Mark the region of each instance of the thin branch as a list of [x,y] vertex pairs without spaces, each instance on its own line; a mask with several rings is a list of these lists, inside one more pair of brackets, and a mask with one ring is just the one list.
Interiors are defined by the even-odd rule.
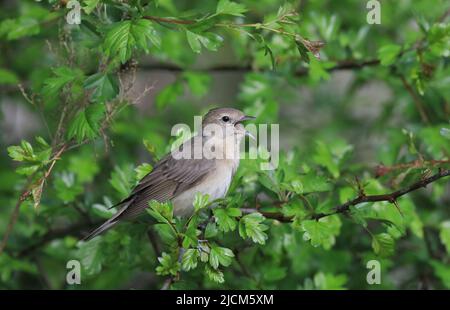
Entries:
[[[242,66],[240,65],[222,65],[210,67],[202,68],[185,68],[172,64],[162,64],[154,64],[148,65],[144,64],[140,65],[140,68],[147,71],[167,71],[175,73],[182,73],[186,71],[191,70],[200,72],[217,73],[226,73],[230,72],[243,73],[254,71],[253,67],[249,65]],[[368,60],[361,61],[353,60],[347,60],[339,61],[336,65],[326,70],[329,72],[341,70],[359,70],[368,67],[376,66],[380,63],[378,59],[372,59]],[[308,68],[299,68],[294,74],[299,77],[300,76],[304,76],[308,74]],[[269,71],[275,73],[277,71]]]
[[448,164],[450,164],[450,159],[448,160],[416,160],[411,162],[393,165],[392,166],[378,165],[375,168],[375,177],[380,177],[385,175],[393,171],[400,170],[411,169],[420,169],[424,168],[433,167],[437,165]]
[[166,23],[182,25],[186,25],[195,24],[196,22],[197,21],[191,20],[185,20],[173,18],[167,17],[169,18],[164,17],[150,16],[145,16],[142,18],[146,19],[162,23]]
[[[309,218],[317,220],[321,218],[337,214],[348,212],[352,206],[355,206],[362,203],[371,202],[387,201],[394,204],[399,197],[411,192],[425,187],[429,184],[442,178],[450,176],[450,170],[439,169],[439,172],[429,177],[423,179],[407,187],[387,194],[377,195],[369,195],[361,194],[357,197],[343,204],[334,207],[335,212],[314,214]],[[244,213],[259,212],[267,218],[277,220],[281,222],[292,222],[292,218],[284,216],[282,213],[276,212],[262,212],[255,209],[250,209],[241,209]]]
[[21,204],[25,201],[28,196],[30,195],[31,191],[29,188],[32,183],[32,177],[30,177],[25,186],[25,189],[19,197],[18,201],[17,201],[9,220],[8,225],[0,245],[0,255],[2,254],[7,244],[9,237],[9,236],[13,229],[18,217],[20,209]]
[[[34,174],[29,177],[29,178],[14,208],[9,221],[8,226],[3,237],[2,241],[0,245],[0,256],[5,248],[8,242],[11,233],[14,227],[18,217],[20,209],[20,207],[25,200],[32,194],[32,190],[33,178],[36,175]],[[40,184],[41,187],[50,175],[53,168],[56,162],[60,157],[60,155],[66,150],[66,145],[62,145],[64,146],[52,157],[51,162],[49,167],[44,174],[35,184]]]

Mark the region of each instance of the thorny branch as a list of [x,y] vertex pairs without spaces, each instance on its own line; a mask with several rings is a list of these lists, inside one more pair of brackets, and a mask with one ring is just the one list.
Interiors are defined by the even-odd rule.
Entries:
[[[442,178],[450,176],[450,169],[447,170],[439,169],[438,173],[426,178],[420,180],[407,187],[387,194],[375,195],[366,195],[362,192],[355,198],[343,204],[334,207],[334,211],[329,213],[324,213],[314,214],[310,216],[310,219],[318,220],[321,218],[350,211],[350,208],[359,204],[369,202],[376,202],[385,201],[396,204],[398,198],[408,193],[425,187],[429,184]],[[282,213],[274,212],[264,212],[258,211],[267,218],[277,220],[281,222],[291,222],[292,218],[284,216]],[[247,213],[256,212],[256,209],[244,209],[243,212]]]

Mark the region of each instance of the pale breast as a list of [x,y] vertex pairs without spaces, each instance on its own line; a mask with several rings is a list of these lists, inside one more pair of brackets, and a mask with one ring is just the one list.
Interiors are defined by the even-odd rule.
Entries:
[[192,214],[193,210],[193,202],[195,195],[199,192],[204,195],[208,194],[211,201],[225,196],[230,185],[233,176],[239,162],[227,160],[217,160],[215,169],[208,174],[202,182],[180,194],[172,200],[174,207],[174,214],[177,216],[188,216]]

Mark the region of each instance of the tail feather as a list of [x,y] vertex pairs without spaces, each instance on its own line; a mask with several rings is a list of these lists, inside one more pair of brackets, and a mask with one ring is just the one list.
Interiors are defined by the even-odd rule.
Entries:
[[125,200],[115,205],[116,206],[126,203],[116,214],[97,228],[84,238],[83,237],[83,241],[88,241],[92,239],[117,224],[123,212],[134,202],[135,198],[136,197],[131,198],[133,199]]
[[107,221],[97,228],[84,238],[83,237],[83,241],[88,241],[92,239],[100,234],[104,232],[116,224],[119,221],[115,220],[111,221],[112,220],[109,220]]

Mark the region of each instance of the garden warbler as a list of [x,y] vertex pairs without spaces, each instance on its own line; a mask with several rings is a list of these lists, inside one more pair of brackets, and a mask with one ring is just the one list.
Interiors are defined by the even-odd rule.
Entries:
[[87,236],[84,240],[89,240],[110,228],[120,221],[133,218],[140,214],[148,207],[151,200],[162,202],[171,201],[174,209],[174,215],[185,217],[191,215],[194,210],[193,204],[194,198],[197,193],[208,195],[210,201],[224,197],[231,183],[233,176],[239,166],[239,144],[246,135],[252,137],[250,133],[244,129],[242,122],[253,118],[236,109],[230,108],[217,108],[209,111],[203,119],[201,132],[187,141],[167,155],[156,164],[153,170],[144,177],[132,191],[130,195],[116,205],[119,209],[117,213]]

